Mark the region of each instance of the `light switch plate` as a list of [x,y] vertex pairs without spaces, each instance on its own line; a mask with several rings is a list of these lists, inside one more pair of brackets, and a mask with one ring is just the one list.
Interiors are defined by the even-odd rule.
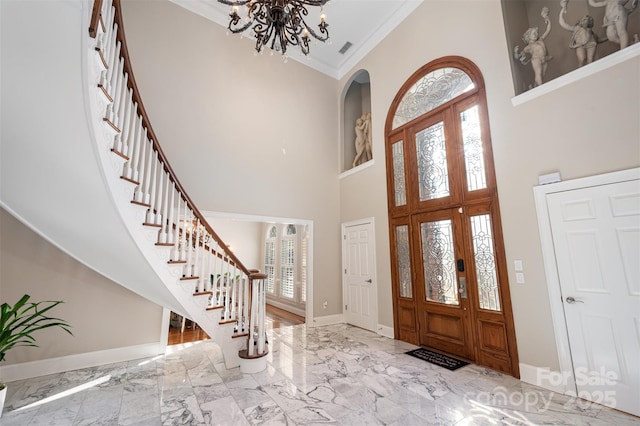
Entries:
[[522,271],[523,271],[523,264],[522,260],[514,260],[514,270],[519,272]]
[[516,282],[519,284],[524,284],[525,282],[524,273],[520,272],[519,272],[515,274],[516,276]]

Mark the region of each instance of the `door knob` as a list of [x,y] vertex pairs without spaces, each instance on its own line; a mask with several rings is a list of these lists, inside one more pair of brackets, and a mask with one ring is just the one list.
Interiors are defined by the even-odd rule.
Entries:
[[365,282],[370,283],[372,283],[372,279],[367,279],[369,280],[365,280]]
[[579,303],[584,303],[584,301],[579,299],[577,299],[571,296],[570,296],[566,298],[566,302],[570,304]]

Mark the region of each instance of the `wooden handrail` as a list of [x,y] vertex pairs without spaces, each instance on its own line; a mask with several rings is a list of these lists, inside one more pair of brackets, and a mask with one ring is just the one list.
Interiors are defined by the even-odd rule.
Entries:
[[103,0],[94,0],[91,18],[89,28],[89,34],[91,38],[95,38],[97,34],[98,30],[98,25],[100,25],[101,12]]
[[[148,137],[152,141],[153,147],[170,179],[175,185],[178,191],[205,229],[225,252],[226,256],[232,260],[246,275],[252,274],[234,254],[212,228],[191,199],[178,179],[163,151],[152,127],[138,89],[132,68],[127,46],[121,10],[121,0],[113,0],[113,5],[115,8],[114,22],[118,24],[117,40],[121,43],[120,55],[124,62],[124,71],[129,75],[127,87],[133,91],[133,101],[138,104],[138,109],[144,126],[147,130]],[[102,0],[94,0],[94,14],[96,10],[96,4],[102,3]],[[91,24],[93,28],[93,13]],[[97,21],[99,21],[99,12],[98,17]]]

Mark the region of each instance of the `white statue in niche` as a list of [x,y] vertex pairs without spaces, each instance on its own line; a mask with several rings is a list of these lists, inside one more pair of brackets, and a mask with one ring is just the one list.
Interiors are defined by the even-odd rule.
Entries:
[[[638,0],[604,0],[600,1],[594,0],[588,0],[589,5],[593,7],[605,7],[605,14],[602,26],[606,27],[606,34],[609,40],[619,44],[621,50],[629,45],[629,36],[627,32],[627,27],[628,15],[634,11],[637,7],[639,2]],[[624,7],[630,2],[632,3],[630,8]]]
[[522,39],[526,44],[520,52],[518,44],[514,49],[514,57],[525,65],[531,63],[534,73],[535,86],[540,86],[543,82],[543,78],[547,68],[548,62],[553,58],[547,55],[547,51],[544,39],[549,35],[551,28],[551,22],[549,18],[549,7],[543,7],[541,13],[546,25],[546,30],[540,37],[538,27],[534,27],[527,29],[523,35]]
[[372,159],[372,146],[370,126],[371,126],[371,113],[369,112],[364,114],[356,120],[355,130],[356,136],[355,141],[356,155],[352,167],[354,167]]
[[605,41],[608,39],[599,39],[593,30],[594,22],[593,16],[585,15],[573,26],[567,23],[565,17],[567,13],[567,5],[570,0],[561,0],[561,11],[559,17],[559,23],[561,27],[573,33],[569,45],[569,47],[575,50],[578,61],[578,67],[588,64],[593,62],[595,56],[597,44]]

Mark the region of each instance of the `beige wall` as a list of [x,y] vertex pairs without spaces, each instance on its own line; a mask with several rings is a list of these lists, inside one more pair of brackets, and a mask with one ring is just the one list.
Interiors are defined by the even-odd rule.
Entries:
[[[337,81],[291,60],[286,63],[277,55],[254,56],[252,41],[225,35],[226,29],[167,1],[125,0],[122,5],[129,50],[137,82],[158,138],[180,180],[200,210],[313,220],[314,224],[314,252],[323,254],[314,261],[315,311],[325,315],[341,313],[339,192],[338,179],[338,142]],[[328,300],[329,309],[321,310],[323,300]],[[246,265],[254,269],[260,265]]]
[[64,300],[63,304],[57,306],[51,311],[52,315],[66,320],[72,327],[73,337],[58,328],[38,331],[34,335],[40,347],[17,347],[8,353],[4,365],[26,362],[116,348],[159,342],[161,329],[162,308],[140,297],[121,286],[110,281],[70,257],[29,229],[4,210],[0,208],[0,302],[13,305],[25,294],[29,294],[31,303],[46,300]]
[[[516,107],[512,106],[511,99],[514,95],[500,1],[427,1],[361,62],[353,70],[366,69],[371,76],[373,143],[375,166],[341,180],[341,222],[372,215],[376,218],[378,271],[379,323],[393,326],[390,277],[384,149],[384,123],[392,100],[405,80],[422,65],[442,56],[457,55],[467,57],[478,65],[485,79],[494,152],[520,360],[529,365],[557,369],[558,365],[532,191],[538,175],[559,170],[564,180],[640,166],[640,59],[636,58]],[[515,285],[513,259],[523,259],[526,284]],[[341,82],[341,91],[349,78],[348,74]]]

